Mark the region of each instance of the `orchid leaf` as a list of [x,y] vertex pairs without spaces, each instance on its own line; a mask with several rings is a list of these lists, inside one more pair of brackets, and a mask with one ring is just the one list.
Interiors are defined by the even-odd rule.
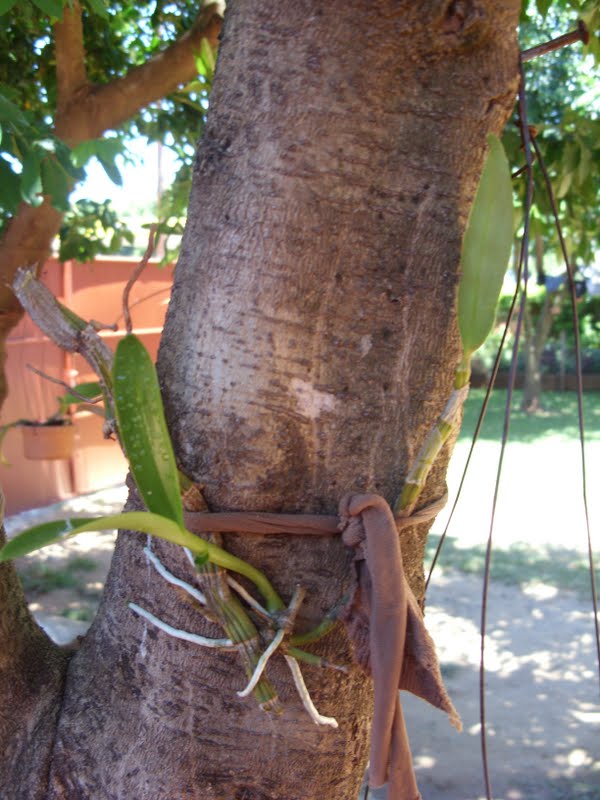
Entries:
[[0,562],[22,557],[42,548],[65,540],[84,532],[115,529],[116,528],[139,531],[188,548],[197,555],[204,556],[207,552],[207,544],[204,540],[181,527],[171,520],[156,514],[137,511],[94,518],[75,518],[47,522],[28,529],[7,542],[0,551]]
[[503,146],[497,137],[490,135],[488,139],[489,149],[463,240],[461,263],[461,276],[458,295],[458,321],[464,352],[467,358],[482,345],[490,332],[494,323],[498,301],[509,259],[513,238],[513,206],[510,170]]
[[115,411],[122,446],[141,497],[149,511],[171,519],[183,529],[184,523],[177,466],[166,423],[160,390],[154,365],[145,347],[134,334],[128,334],[118,344],[113,365],[113,387]]
[[283,605],[277,593],[261,571],[234,555],[192,533],[172,520],[160,515],[143,511],[134,511],[94,518],[74,518],[48,522],[33,527],[19,534],[5,544],[0,551],[0,563],[23,557],[44,547],[61,542],[85,532],[116,529],[138,531],[189,549],[202,565],[209,561],[225,569],[234,571],[246,577],[254,583],[265,599],[270,610],[282,609]]

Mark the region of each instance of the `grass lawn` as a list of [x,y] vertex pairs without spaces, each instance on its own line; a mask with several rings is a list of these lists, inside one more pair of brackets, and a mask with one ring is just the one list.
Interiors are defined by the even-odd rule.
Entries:
[[[535,443],[542,439],[555,438],[567,441],[578,441],[579,435],[577,405],[577,395],[573,392],[543,392],[542,399],[544,409],[541,414],[531,416],[520,410],[522,391],[516,391],[513,397],[510,428],[510,440],[519,443]],[[503,427],[504,413],[507,394],[506,390],[495,390],[492,394],[480,438],[484,440],[500,441]],[[600,441],[600,392],[586,392],[584,396],[585,439],[591,443]],[[465,404],[463,424],[459,436],[459,442],[470,441],[474,430],[485,393],[484,389],[472,389]]]
[[[546,392],[543,397],[546,413],[531,418],[519,410],[521,392],[515,392],[509,440],[504,460],[494,532],[493,578],[504,582],[522,585],[536,582],[589,594],[589,574],[587,560],[587,542],[582,500],[581,460],[578,434],[576,397],[574,393]],[[494,392],[478,444],[475,449],[461,498],[453,519],[439,563],[441,567],[454,567],[466,572],[482,573],[500,446],[506,390]],[[586,393],[584,401],[588,498],[592,531],[597,558],[600,566],[600,493],[596,490],[600,483],[600,393]],[[467,402],[463,426],[456,445],[448,473],[450,500],[448,506],[435,522],[427,547],[428,558],[432,556],[454,500],[483,398],[484,390],[473,390]]]

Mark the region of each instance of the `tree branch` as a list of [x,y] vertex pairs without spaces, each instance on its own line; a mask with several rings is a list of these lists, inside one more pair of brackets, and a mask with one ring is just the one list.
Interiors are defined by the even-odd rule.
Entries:
[[57,87],[57,115],[61,116],[69,105],[74,99],[87,85],[87,73],[85,63],[85,52],[83,42],[83,35],[82,16],[80,4],[75,0],[71,8],[65,5],[62,21],[57,22],[54,27]]
[[214,3],[203,9],[193,27],[186,33],[162,52],[144,64],[133,68],[127,75],[108,84],[90,87],[83,98],[80,92],[56,119],[56,134],[70,145],[89,139],[96,138],[108,129],[114,128],[130,118],[143,107],[166,96],[182,84],[192,79],[198,73],[193,55],[199,49],[201,40],[205,37],[213,48],[217,46],[222,20],[216,12],[218,5]]

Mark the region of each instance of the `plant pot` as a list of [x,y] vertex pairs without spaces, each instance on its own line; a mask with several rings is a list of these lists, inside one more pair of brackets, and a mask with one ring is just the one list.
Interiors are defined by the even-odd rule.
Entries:
[[35,460],[54,460],[69,459],[74,451],[75,431],[72,422],[57,424],[27,424],[21,426],[23,441],[24,456],[28,459]]

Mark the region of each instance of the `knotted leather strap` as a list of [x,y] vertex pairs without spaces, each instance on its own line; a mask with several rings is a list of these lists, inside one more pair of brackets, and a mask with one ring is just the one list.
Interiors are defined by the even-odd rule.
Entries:
[[427,632],[420,609],[404,575],[401,548],[396,526],[416,523],[414,518],[395,520],[388,504],[381,496],[374,494],[345,496],[340,505],[340,517],[345,525],[342,536],[345,544],[356,549],[357,583],[353,597],[348,607],[348,630],[355,647],[355,659],[372,674],[374,685],[374,709],[371,737],[369,775],[369,786],[376,788],[388,782],[388,800],[415,800],[420,799],[399,697],[399,689],[408,690],[448,713],[453,724],[460,729],[460,720],[443,685],[433,641]]
[[377,494],[355,494],[344,497],[340,503],[339,516],[242,512],[220,513],[185,512],[185,522],[190,531],[199,533],[228,532],[259,534],[334,535],[342,531],[344,544],[355,549],[356,579],[353,595],[342,617],[354,646],[356,661],[374,677],[374,711],[371,736],[369,784],[373,789],[389,782],[388,800],[420,800],[408,740],[399,698],[399,689],[408,690],[448,713],[452,724],[460,730],[461,722],[443,684],[433,642],[424,625],[422,613],[404,575],[398,529],[432,518],[444,503],[439,501],[409,517],[395,519],[385,499]]

